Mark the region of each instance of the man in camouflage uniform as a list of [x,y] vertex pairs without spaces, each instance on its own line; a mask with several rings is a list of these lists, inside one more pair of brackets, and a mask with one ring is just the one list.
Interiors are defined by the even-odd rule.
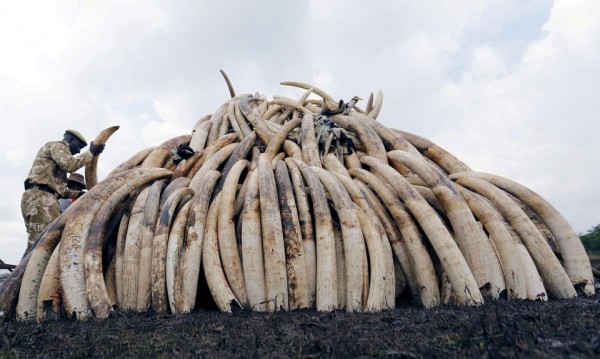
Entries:
[[22,197],[21,206],[23,216],[28,234],[28,245],[25,253],[29,252],[37,238],[50,222],[60,215],[59,198],[79,197],[83,192],[67,189],[67,173],[76,171],[91,161],[94,156],[102,153],[105,145],[97,145],[92,142],[88,151],[78,156],[81,149],[87,146],[87,142],[81,133],[74,130],[66,130],[63,140],[48,142],[39,150],[35,158],[31,169],[25,181],[25,191]]

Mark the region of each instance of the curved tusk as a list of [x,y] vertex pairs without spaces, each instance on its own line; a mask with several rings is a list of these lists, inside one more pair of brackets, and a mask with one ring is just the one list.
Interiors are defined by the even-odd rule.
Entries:
[[286,264],[289,299],[289,305],[290,309],[308,308],[309,303],[308,280],[298,213],[294,196],[293,189],[288,170],[285,164],[281,159],[275,163],[274,167],[280,214],[285,244]]
[[138,299],[138,286],[140,275],[144,277],[149,275],[149,271],[141,272],[139,267],[144,263],[140,261],[140,250],[144,227],[144,212],[151,187],[146,187],[136,197],[131,210],[128,222],[123,252],[122,269],[122,278],[121,282],[122,286],[121,292],[123,300],[121,304],[121,308],[127,310],[140,310],[137,305]]
[[247,190],[245,194],[243,208],[240,216],[242,244],[243,268],[248,297],[248,301],[251,309],[259,311],[266,311],[267,298],[266,293],[265,275],[260,213],[258,175],[258,171],[252,171],[249,175]]
[[400,201],[386,184],[373,174],[361,169],[350,169],[350,174],[357,179],[366,184],[368,184],[379,197],[398,226],[404,245],[399,242],[394,244],[395,251],[399,259],[402,260],[403,268],[408,268],[407,272],[414,274],[412,285],[414,285],[412,292],[416,293],[422,305],[427,308],[437,305],[440,301],[440,295],[433,263],[420,235],[419,230],[411,217],[404,208]]
[[273,136],[273,132],[269,129],[265,121],[250,107],[249,102],[249,98],[243,98],[239,100],[238,104],[241,111],[247,120],[253,125],[254,129],[261,140],[266,146],[270,142],[270,138]]
[[175,303],[175,276],[177,272],[181,270],[180,253],[182,248],[191,205],[191,201],[187,201],[176,213],[169,232],[167,246],[166,271],[166,282],[168,302],[172,314],[180,314],[178,306]]
[[205,147],[207,143],[208,137],[212,127],[213,121],[204,121],[196,128],[191,136],[189,147],[193,149],[194,151],[198,152],[202,151]]
[[235,96],[235,92],[233,88],[232,84],[229,78],[225,72],[221,69],[220,71],[227,85],[231,98],[234,98]]
[[539,271],[550,294],[558,298],[569,298],[578,296],[568,276],[545,239],[527,216],[515,202],[504,192],[492,184],[482,179],[474,177],[464,177],[457,180],[458,184],[473,190],[487,198],[500,212],[503,216],[511,225],[519,235],[533,259]]
[[290,158],[285,158],[285,162],[288,168],[294,192],[303,243],[303,249],[307,274],[307,281],[309,302],[308,307],[314,307],[316,295],[316,283],[317,273],[315,236],[312,217],[308,197],[301,173],[295,162]]
[[[93,219],[89,228],[87,238],[84,242],[84,261],[85,293],[90,306],[95,316],[99,318],[106,318],[113,309],[109,299],[103,275],[102,260],[102,251],[108,223],[112,215],[123,200],[138,188],[149,182],[172,175],[169,171],[155,169],[131,178],[122,186],[116,190],[103,202],[98,210],[94,215]],[[137,296],[135,292],[131,301],[135,303]],[[139,265],[137,262],[135,267],[139,269]],[[137,253],[139,257],[139,247]]]
[[216,170],[220,167],[222,163],[226,161],[234,151],[239,144],[240,143],[231,143],[221,148],[217,151],[211,156],[198,168],[194,167],[188,174],[191,180],[188,186],[189,187],[195,190],[199,187],[200,181],[208,172],[212,170]]
[[[134,308],[139,311],[145,311],[149,309],[151,304],[151,269],[153,245],[153,240],[160,209],[161,194],[165,191],[165,196],[168,197],[165,186],[165,181],[155,181],[149,188],[143,211],[143,216],[141,230],[141,237],[139,243],[139,274],[137,277],[137,299]],[[171,182],[167,188],[172,188],[175,182],[186,184],[190,181],[176,181]]]
[[368,112],[368,116],[374,119],[376,119],[377,118],[382,107],[383,99],[383,95],[382,91],[378,91],[373,104],[373,108]]
[[241,308],[241,306],[232,292],[227,282],[219,254],[217,225],[220,194],[215,197],[215,198],[210,206],[206,223],[205,240],[202,251],[202,263],[205,273],[207,284],[214,300],[220,311],[232,313],[232,304],[235,303]]
[[583,290],[586,295],[593,295],[595,291],[593,276],[589,259],[579,237],[570,225],[560,213],[547,201],[539,195],[524,186],[513,181],[496,175],[486,174],[478,172],[456,174],[455,178],[461,178],[465,176],[482,178],[516,197],[532,209],[549,229],[556,240],[561,253],[564,267],[571,281],[574,285],[583,284]]
[[157,147],[152,146],[141,150],[136,153],[131,157],[127,160],[123,162],[112,170],[107,176],[108,177],[120,172],[134,168],[140,165],[152,151]]
[[527,287],[525,277],[517,247],[501,215],[495,210],[493,206],[482,197],[457,184],[456,187],[469,206],[473,213],[484,226],[492,239],[499,257],[500,257],[506,285],[508,299],[523,299],[527,298]]
[[[49,260],[40,284],[37,301],[36,319],[38,323],[42,323],[50,312],[55,313],[52,315],[56,317],[59,315],[62,301],[60,291],[60,283],[58,273],[59,269],[58,262],[58,256],[60,243],[58,243]],[[51,302],[51,306],[46,305]]]
[[180,258],[180,269],[175,275],[175,306],[180,313],[189,313],[194,308],[198,290],[198,282],[200,273],[202,249],[206,226],[206,220],[209,207],[209,203],[215,184],[221,175],[218,171],[209,171],[201,183],[200,187],[192,199],[192,204],[187,230],[187,237],[184,243]]
[[445,172],[449,174],[461,172],[468,172],[472,171],[468,166],[446,150],[426,138],[421,137],[408,132],[397,130],[392,130],[400,135],[405,139],[424,156],[430,159],[443,169]]
[[333,115],[331,118],[336,124],[345,129],[356,133],[366,148],[367,154],[380,160],[387,163],[387,153],[380,137],[374,129],[364,122],[354,117],[341,115]]
[[227,281],[231,289],[238,301],[242,306],[246,306],[248,302],[243,269],[238,247],[238,240],[235,233],[234,214],[235,200],[237,185],[242,174],[249,167],[249,161],[245,160],[240,160],[233,165],[226,178],[223,187],[219,204],[218,226],[219,247],[221,258],[228,259],[223,261],[223,268],[227,277]]
[[291,81],[285,81],[280,83],[281,85],[301,88],[306,90],[311,89],[314,93],[328,101],[336,102],[333,98],[324,91],[317,87],[307,84],[301,82]]
[[124,300],[122,288],[123,288],[123,276],[124,252],[125,248],[127,231],[128,227],[131,209],[132,205],[130,200],[120,222],[117,237],[116,249],[115,258],[116,256],[115,271],[115,277],[117,303],[116,304],[118,308],[124,307]]
[[283,144],[287,137],[290,132],[301,124],[301,120],[299,119],[292,120],[288,122],[283,126],[281,128],[278,132],[274,134],[264,152],[270,160],[272,160]]
[[283,239],[283,231],[274,174],[270,158],[264,153],[259,156],[257,169],[258,175],[261,218],[261,228],[263,240],[263,246],[265,265],[265,280],[267,295],[267,311],[271,312],[281,310],[289,310],[287,283],[288,279],[286,269],[285,249]]
[[484,291],[495,299],[506,287],[499,260],[489,240],[475,219],[464,198],[460,195],[452,182],[443,174],[438,171],[423,159],[421,155],[416,155],[403,151],[390,151],[387,156],[391,161],[400,163],[409,168],[425,181],[441,204],[450,222],[455,235],[456,241],[464,257],[480,288],[490,288]]
[[[454,289],[459,303],[463,305],[483,304],[483,299],[473,276],[461,252],[448,231],[435,212],[417,191],[397,172],[388,165],[374,157],[364,156],[361,161],[383,176],[400,199],[404,202],[424,231],[442,262],[443,267],[447,274]],[[349,170],[352,175],[354,170]]]
[[[96,185],[98,181],[97,172],[97,166],[99,155],[95,155],[92,159],[85,167],[85,177],[86,187],[88,191]],[[93,141],[95,145],[96,144],[102,145],[118,130],[120,126],[112,126],[101,131]]]
[[180,144],[189,144],[191,139],[191,135],[181,135],[172,138],[164,142],[160,145],[154,148],[150,154],[145,158],[140,167],[147,168],[154,168],[152,167],[161,168],[169,159],[171,154],[171,150],[176,147]]
[[309,166],[303,162],[298,160],[292,159],[301,171],[302,175],[308,186],[310,192],[315,222],[315,232],[317,273],[316,290],[316,309],[319,311],[331,311],[336,309],[338,303],[337,294],[337,282],[335,244],[332,220],[327,201],[325,191],[317,176]]
[[190,188],[184,187],[176,190],[170,195],[161,207],[153,241],[151,274],[152,286],[151,296],[152,308],[155,313],[166,313],[168,304],[166,281],[166,270],[167,250],[169,230],[177,207],[185,203],[186,199],[194,195],[194,191]]
[[84,260],[84,248],[90,232],[90,226],[103,203],[114,193],[123,187],[136,186],[128,188],[127,196],[137,185],[141,178],[145,179],[149,176],[165,177],[171,174],[169,170],[159,169],[136,168],[109,177],[91,190],[73,204],[76,208],[70,212],[61,239],[61,245],[59,255],[61,286],[63,290],[64,305],[68,316],[72,316],[78,319],[88,319],[92,313],[86,294],[86,283],[83,266]]
[[[206,147],[203,151],[195,153],[193,156],[186,160],[184,165],[176,170],[174,177],[186,176],[187,177],[192,178],[197,171],[203,166],[205,162],[209,159],[218,151],[224,147],[238,140],[238,134],[232,133],[218,139]],[[185,162],[183,160],[180,165]]]
[[366,250],[365,245],[365,240],[359,219],[350,196],[341,183],[331,174],[328,171],[321,168],[314,167],[312,168],[331,196],[339,218],[343,237],[344,257],[346,264],[346,278],[347,282],[346,303],[346,309],[350,311],[359,311],[363,310],[364,304],[362,300],[363,276],[362,259]]

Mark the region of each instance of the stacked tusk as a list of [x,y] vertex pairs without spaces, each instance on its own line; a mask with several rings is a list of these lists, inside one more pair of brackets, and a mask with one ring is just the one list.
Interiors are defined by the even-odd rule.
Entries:
[[[188,313],[204,303],[213,303],[224,313],[240,308],[266,312],[311,308],[319,310],[376,311],[395,307],[398,300],[408,300],[427,308],[443,303],[478,306],[486,300],[513,299],[545,300],[595,294],[590,262],[577,235],[556,209],[534,192],[509,179],[474,171],[443,148],[422,137],[387,127],[376,120],[382,108],[383,93],[371,94],[364,110],[357,106],[358,96],[347,103],[339,102],[319,88],[298,81],[281,84],[304,89],[298,101],[277,95],[270,102],[265,95],[236,94],[229,77],[222,71],[231,97],[212,113],[198,119],[189,133],[181,135],[140,151],[124,161],[97,184],[96,169],[98,158],[85,169],[90,190],[41,233],[33,250],[0,286],[0,310],[19,319],[43,321],[63,314],[81,320],[107,317],[114,311],[152,311],[156,313]],[[187,145],[197,153],[183,160],[171,156],[178,145]],[[104,143],[119,127],[113,126],[101,132],[93,142]]]

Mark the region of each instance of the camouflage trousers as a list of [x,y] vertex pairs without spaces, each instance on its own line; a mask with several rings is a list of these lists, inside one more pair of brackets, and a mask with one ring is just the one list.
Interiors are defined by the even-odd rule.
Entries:
[[58,200],[53,194],[37,189],[31,189],[25,191],[22,197],[21,204],[22,213],[28,235],[27,253],[31,250],[32,246],[47,225],[60,215],[60,210]]

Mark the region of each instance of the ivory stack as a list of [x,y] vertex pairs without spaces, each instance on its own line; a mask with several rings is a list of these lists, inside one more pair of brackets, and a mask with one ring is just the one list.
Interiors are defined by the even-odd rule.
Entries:
[[[300,88],[298,99],[236,93],[225,75],[232,96],[211,114],[201,117],[189,132],[137,152],[98,183],[96,172],[97,159],[85,169],[89,190],[41,234],[35,247],[0,287],[0,310],[21,320],[44,321],[61,315],[82,320],[107,317],[115,311],[127,311],[182,314],[191,312],[208,298],[224,313],[241,308],[267,312],[312,308],[321,311],[382,311],[403,300],[428,308],[444,303],[479,305],[488,300],[545,300],[595,294],[591,265],[579,237],[560,213],[542,197],[520,184],[497,175],[476,172],[443,148],[420,136],[384,126],[377,118],[383,103],[383,93],[372,94],[361,109],[359,97],[339,102],[322,90],[304,83],[286,82],[281,84]],[[194,155],[177,163],[174,150],[183,143],[195,151]],[[118,125],[101,132],[94,141],[104,144],[117,129]]]

